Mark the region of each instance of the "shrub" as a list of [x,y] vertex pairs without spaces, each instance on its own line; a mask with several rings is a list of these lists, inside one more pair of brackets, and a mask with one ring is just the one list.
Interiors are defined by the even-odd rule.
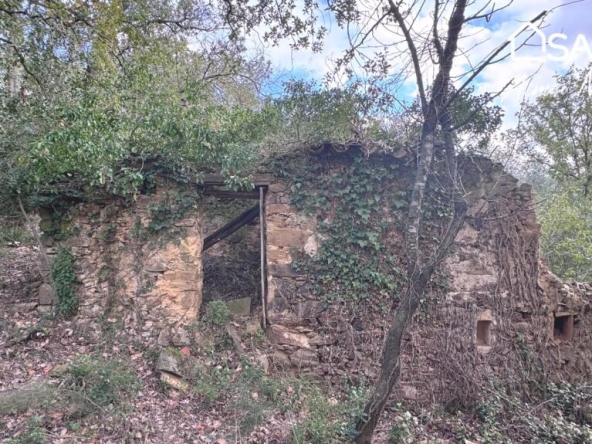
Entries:
[[208,303],[206,309],[206,313],[204,317],[204,320],[209,323],[214,325],[221,326],[225,325],[229,319],[231,314],[226,304],[222,301],[212,301]]
[[90,410],[107,407],[114,408],[135,396],[141,385],[137,377],[122,361],[109,361],[101,359],[92,359],[88,356],[82,356],[69,369],[66,382],[74,393],[79,394],[82,402],[88,401],[87,406]]

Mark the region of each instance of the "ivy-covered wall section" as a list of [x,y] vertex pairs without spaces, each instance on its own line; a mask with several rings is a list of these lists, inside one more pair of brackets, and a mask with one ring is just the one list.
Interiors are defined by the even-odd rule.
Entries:
[[[346,378],[375,377],[376,367],[369,362],[376,362],[382,346],[382,333],[388,325],[388,315],[397,303],[405,284],[403,244],[403,227],[413,175],[413,165],[387,155],[365,156],[360,150],[352,149],[345,153],[329,153],[321,155],[296,155],[277,159],[270,167],[278,181],[269,187],[267,198],[268,317],[269,321],[268,337],[277,346],[272,359],[276,365],[308,371],[338,384]],[[428,233],[436,235],[440,226],[435,222],[446,211],[445,202],[426,205],[434,214],[427,217]],[[434,241],[429,235],[423,242],[428,246]],[[446,280],[437,272],[438,278],[444,288]],[[433,292],[444,290],[434,285]]]
[[[181,345],[189,343],[188,333],[185,327],[197,319],[201,305],[203,280],[202,271],[203,217],[199,194],[193,189],[185,188],[179,183],[159,179],[153,193],[140,195],[134,203],[114,198],[93,202],[84,202],[66,212],[41,211],[42,240],[53,263],[53,275],[58,292],[57,297],[48,300],[60,314],[78,314],[74,320],[79,331],[95,341],[110,328],[114,333],[122,329],[144,341]],[[64,272],[66,260],[75,271],[76,277]],[[69,292],[66,299],[64,287]]]
[[[525,393],[540,381],[569,380],[577,384],[592,376],[587,350],[592,346],[592,320],[588,314],[592,287],[563,285],[540,264],[538,249],[540,232],[532,206],[531,189],[503,171],[502,166],[482,157],[464,157],[458,162],[470,214],[448,257],[437,272],[403,341],[401,380],[396,394],[401,397],[422,402],[472,403],[494,381],[514,393]],[[384,336],[389,324],[389,315],[405,285],[403,232],[410,185],[414,174],[414,159],[375,154],[367,157],[353,148],[345,153],[327,153],[319,155],[298,155],[277,159],[270,167],[278,180],[269,187],[267,199],[268,338],[275,347],[270,359],[275,366],[320,376],[335,384],[376,378]],[[445,162],[436,162],[427,186],[432,187],[423,209],[421,249],[429,254],[446,229],[448,217],[445,174],[438,175]],[[557,331],[573,319],[575,329],[562,333]]]

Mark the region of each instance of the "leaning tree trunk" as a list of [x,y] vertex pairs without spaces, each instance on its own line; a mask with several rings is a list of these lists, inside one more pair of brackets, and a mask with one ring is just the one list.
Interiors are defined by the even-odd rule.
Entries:
[[[443,239],[431,258],[420,258],[419,239],[424,192],[432,162],[436,132],[440,122],[445,133],[445,143],[451,170],[456,174],[454,148],[449,111],[446,107],[450,82],[450,74],[457,47],[458,40],[464,21],[464,14],[468,0],[457,0],[449,20],[446,44],[443,49],[435,28],[434,38],[438,51],[440,67],[433,83],[430,101],[420,88],[424,121],[422,127],[418,166],[409,208],[405,239],[406,252],[408,268],[407,272],[408,282],[406,291],[394,314],[393,322],[383,347],[381,373],[371,396],[364,410],[364,414],[356,426],[358,434],[355,440],[356,444],[370,444],[381,414],[400,375],[401,340],[437,265],[442,261],[465,220],[467,208],[466,202],[458,193],[456,177],[451,177],[454,214]],[[389,0],[390,11],[405,35],[414,63],[418,84],[423,84],[417,51],[397,4]]]
[[356,426],[358,433],[355,439],[355,444],[370,444],[380,417],[391,393],[398,380],[401,369],[400,357],[402,337],[408,326],[413,315],[417,309],[435,268],[444,258],[466,219],[467,206],[466,202],[455,189],[453,197],[454,216],[441,243],[429,262],[419,271],[412,272],[406,291],[394,314],[394,318],[383,348],[381,372],[373,393],[370,398],[364,410],[363,415]]
[[373,393],[364,410],[363,416],[356,427],[359,433],[354,441],[358,444],[366,444],[371,442],[376,426],[390,394],[400,375],[400,357],[401,339],[411,318],[419,305],[420,297],[423,293],[432,273],[433,269],[420,274],[414,282],[409,284],[407,290],[394,315],[393,324],[387,336],[382,355],[382,371]]

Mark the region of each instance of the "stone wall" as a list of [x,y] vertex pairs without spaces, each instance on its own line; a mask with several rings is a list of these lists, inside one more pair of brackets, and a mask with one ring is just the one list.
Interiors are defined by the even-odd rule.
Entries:
[[[175,184],[159,181],[154,195],[141,195],[131,204],[114,199],[79,204],[58,222],[50,210],[42,211],[41,229],[49,257],[53,256],[60,246],[70,248],[75,256],[79,285],[80,303],[76,323],[80,331],[94,339],[98,338],[105,325],[112,324],[115,329],[123,328],[129,333],[149,343],[158,341],[161,345],[175,344],[180,346],[189,342],[184,327],[197,319],[201,305],[202,287],[202,270],[203,216],[197,205],[180,218],[172,212],[175,202],[171,203],[170,225],[156,233],[148,228],[157,207],[165,217]],[[40,304],[55,304],[54,298],[46,297]]]
[[[534,215],[531,189],[505,173],[501,167],[484,158],[468,157],[460,166],[469,205],[469,217],[450,256],[438,271],[439,280],[446,280],[446,289],[435,291],[423,303],[403,341],[402,376],[396,395],[421,402],[471,401],[498,378],[514,391],[527,392],[532,381],[551,380],[583,381],[592,376],[592,318],[589,313],[592,289],[589,285],[565,284],[549,272],[539,257],[539,228]],[[60,245],[69,246],[77,258],[81,303],[75,323],[81,333],[97,338],[104,324],[123,328],[146,343],[163,345],[186,345],[189,341],[187,326],[198,318],[203,287],[202,248],[204,235],[225,222],[207,215],[202,201],[181,217],[171,210],[170,225],[156,235],[148,230],[156,207],[164,208],[179,185],[160,181],[155,195],[142,195],[129,206],[119,201],[80,204],[58,227],[50,212],[42,212],[41,226],[50,257]],[[292,203],[292,186],[276,178],[268,186],[266,198],[267,335],[270,345],[268,358],[273,368],[314,375],[335,384],[376,378],[381,347],[390,322],[388,314],[361,308],[353,311],[340,301],[324,301],[309,292],[309,277],[293,266],[297,257],[314,257],[324,243],[316,217],[299,212]],[[218,260],[246,243],[250,252],[259,249],[258,227],[246,230],[240,244],[213,247],[208,253],[209,260]],[[387,207],[384,220],[390,226],[384,252],[401,258],[402,238]],[[398,159],[402,185],[409,185],[413,172],[408,159]],[[44,304],[56,303],[47,284],[39,290]],[[383,187],[376,193],[393,193],[391,188]],[[236,297],[260,296],[256,293]]]
[[[415,317],[403,343],[402,375],[398,390],[398,396],[423,402],[459,400],[470,402],[496,378],[506,381],[514,390],[527,391],[531,381],[545,379],[578,382],[592,376],[592,318],[589,314],[590,286],[564,284],[547,270],[539,257],[539,227],[535,218],[530,186],[518,184],[516,179],[504,173],[501,166],[483,158],[466,158],[461,168],[470,208],[468,221],[458,235],[454,253],[443,264],[443,273],[449,273],[449,288],[444,295],[427,300]],[[305,276],[300,274],[291,266],[294,254],[314,255],[323,241],[316,231],[316,221],[300,213],[290,203],[290,191],[283,182],[270,185],[267,199],[268,315],[268,337],[276,347],[271,359],[277,367],[290,368],[324,377],[337,384],[345,377],[354,382],[361,376],[372,378],[377,375],[377,364],[389,316],[360,319],[345,316],[339,304],[325,304],[308,294]],[[553,331],[556,315],[573,315],[572,333],[562,339]]]

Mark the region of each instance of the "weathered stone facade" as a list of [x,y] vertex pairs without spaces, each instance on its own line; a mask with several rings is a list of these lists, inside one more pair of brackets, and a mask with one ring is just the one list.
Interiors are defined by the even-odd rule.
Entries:
[[157,192],[152,195],[140,195],[131,206],[115,200],[97,203],[82,203],[70,211],[66,220],[62,220],[58,232],[65,240],[55,241],[56,226],[50,211],[42,212],[41,228],[44,232],[43,238],[50,258],[56,253],[59,246],[69,246],[77,260],[80,300],[77,322],[82,332],[92,337],[99,337],[101,320],[125,327],[127,331],[144,339],[156,341],[163,345],[184,345],[190,342],[183,327],[197,319],[201,303],[203,278],[201,257],[203,240],[202,229],[202,214],[197,208],[187,213],[183,219],[175,221],[169,229],[178,232],[174,241],[148,236],[147,228],[151,220],[151,209],[169,199],[170,184],[160,180]]
[[[502,379],[516,391],[526,391],[529,381],[542,379],[578,382],[592,376],[592,318],[589,313],[592,286],[563,283],[549,272],[539,257],[539,227],[535,218],[531,189],[505,173],[501,166],[483,158],[469,157],[460,166],[469,205],[469,218],[457,238],[453,253],[440,268],[447,277],[447,290],[423,303],[404,339],[401,379],[397,395],[420,402],[470,401],[494,379]],[[71,246],[79,262],[81,293],[80,323],[92,331],[97,328],[96,318],[108,312],[109,319],[120,316],[125,328],[147,341],[164,345],[184,345],[189,341],[184,327],[197,319],[202,297],[202,248],[205,226],[219,226],[223,219],[213,224],[200,207],[170,228],[179,228],[175,242],[156,243],[133,237],[135,225],[148,226],[150,206],[161,202],[174,184],[160,184],[153,196],[142,196],[128,208],[120,204],[83,204],[70,215],[77,234],[62,242]],[[382,315],[362,313],[352,317],[337,303],[326,304],[308,292],[307,277],[292,266],[296,255],[315,256],[324,243],[316,218],[298,211],[291,203],[291,185],[274,178],[265,188],[266,301],[266,333],[271,345],[268,356],[271,367],[311,374],[339,385],[343,379],[374,378],[377,374],[379,356],[389,321],[388,312]],[[45,236],[51,254],[57,249],[52,238]],[[258,235],[248,235],[245,242],[259,243]],[[401,246],[394,229],[391,244]],[[214,256],[223,255],[224,248],[210,252]],[[100,234],[110,225],[108,240]],[[48,303],[53,301],[50,295],[43,294]],[[397,159],[403,166],[409,159]],[[101,272],[109,271],[107,279]]]
[[[536,222],[530,186],[518,184],[516,179],[504,173],[502,166],[476,156],[463,164],[470,218],[458,235],[454,253],[441,267],[450,275],[449,288],[444,297],[428,301],[426,307],[415,316],[412,327],[404,339],[401,379],[398,394],[406,398],[425,402],[459,400],[465,402],[483,391],[494,378],[510,381],[517,391],[526,390],[530,380],[544,379],[580,382],[592,376],[592,318],[589,314],[592,287],[588,285],[564,284],[549,272],[539,257],[539,226]],[[372,378],[376,375],[376,367],[368,363],[377,362],[388,323],[388,317],[363,323],[362,331],[338,316],[339,308],[335,305],[327,308],[306,293],[306,276],[300,276],[290,266],[293,252],[314,255],[322,240],[315,230],[315,223],[288,204],[290,197],[284,183],[270,185],[267,201],[268,263],[268,319],[270,323],[268,334],[277,349],[272,359],[278,365],[300,368],[339,383],[342,378],[361,373]],[[564,323],[569,331],[558,334],[556,317],[569,316]],[[334,356],[340,356],[341,363],[335,363]]]

